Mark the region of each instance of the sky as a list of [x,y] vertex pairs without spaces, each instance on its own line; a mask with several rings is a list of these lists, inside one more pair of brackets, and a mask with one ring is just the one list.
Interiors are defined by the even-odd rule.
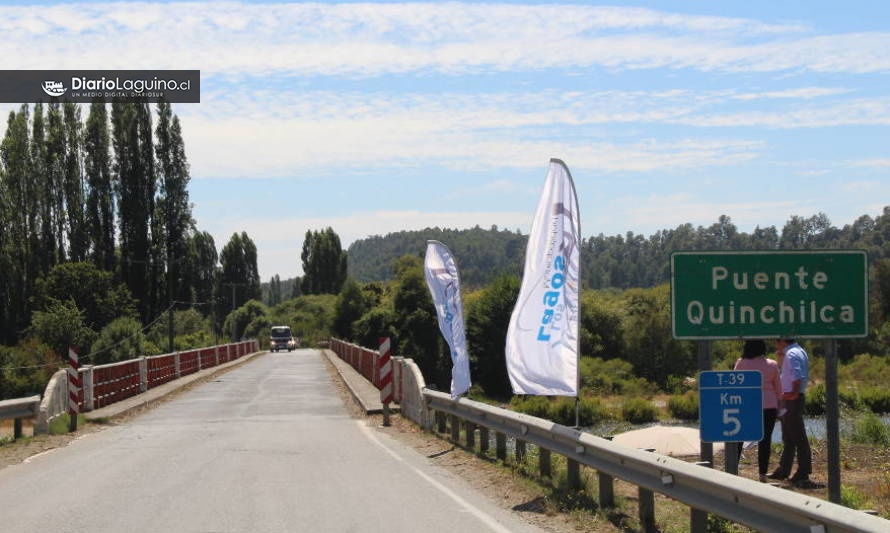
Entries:
[[[751,1],[525,2],[308,3],[238,2],[48,2],[17,0],[0,4],[0,69],[200,69],[201,103],[173,105],[181,120],[191,171],[190,197],[198,229],[212,233],[220,249],[234,233],[244,231],[256,242],[261,279],[301,275],[299,256],[305,231],[333,227],[345,248],[355,240],[405,229],[496,227],[527,233],[551,157],[561,158],[571,170],[579,197],[582,235],[650,234],[686,223],[708,226],[725,214],[744,232],[823,212],[839,228],[862,215],[878,216],[890,199],[890,1]],[[0,104],[4,117],[15,105]]]

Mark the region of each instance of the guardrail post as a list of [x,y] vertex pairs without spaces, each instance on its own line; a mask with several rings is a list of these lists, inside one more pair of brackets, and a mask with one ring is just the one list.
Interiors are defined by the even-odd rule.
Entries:
[[203,349],[198,349],[197,352],[196,356],[197,362],[197,371],[200,371],[202,368]]
[[487,454],[490,446],[490,442],[489,431],[487,427],[480,427],[480,454]]
[[506,435],[500,432],[496,432],[495,436],[496,444],[496,457],[501,460],[506,462]]
[[453,443],[459,444],[460,430],[460,419],[455,415],[450,415],[451,433],[451,439]]
[[580,468],[580,464],[576,461],[570,458],[567,458],[567,479],[569,488],[573,490],[579,490],[581,487]]
[[598,472],[599,496],[599,505],[603,508],[609,508],[614,507],[615,503],[614,496],[614,478],[610,475],[606,474],[602,472]]
[[475,424],[470,422],[466,422],[465,426],[466,432],[466,448],[472,451],[475,451]]
[[81,374],[83,397],[84,411],[90,411],[94,410],[94,378],[93,365],[86,365],[81,368]]
[[655,513],[654,494],[651,490],[639,487],[638,493],[639,495],[639,517],[641,526],[641,530],[647,533],[653,533],[657,531],[655,525]]
[[148,390],[148,363],[147,358],[143,356],[139,358],[138,362],[140,385],[140,393],[144,392]]
[[539,448],[539,472],[541,478],[552,478],[551,451],[547,449],[543,448]]
[[518,464],[524,462],[526,457],[526,442],[516,439],[515,444],[515,452],[514,454],[516,463]]
[[179,352],[174,352],[173,357],[174,355],[174,373],[177,380],[181,377],[181,357]]
[[437,423],[437,429],[438,433],[445,433],[446,429],[446,415],[440,411],[435,411],[435,415]]
[[215,362],[214,366],[218,366],[220,363],[220,350],[221,350],[219,345],[218,344],[215,348]]

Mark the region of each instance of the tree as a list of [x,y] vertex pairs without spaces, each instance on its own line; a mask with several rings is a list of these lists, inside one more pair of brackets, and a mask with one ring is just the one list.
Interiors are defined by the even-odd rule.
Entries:
[[131,359],[151,354],[146,352],[155,351],[154,347],[150,347],[139,321],[131,317],[120,317],[110,323],[102,329],[92,347],[93,359],[91,364],[104,364]]
[[0,336],[4,342],[10,343],[17,340],[19,331],[26,326],[30,317],[30,291],[37,277],[39,248],[36,229],[38,204],[32,189],[31,158],[28,127],[28,106],[22,105],[19,112],[10,113],[4,138],[0,147],[0,167],[3,171],[0,187],[0,196],[4,205],[2,247],[0,251],[0,257],[4,267],[0,272],[0,285],[2,325]]
[[47,199],[46,213],[47,220],[44,220],[44,233],[45,245],[48,249],[52,247],[54,251],[45,267],[45,271],[66,259],[65,238],[65,228],[67,224],[65,209],[65,191],[64,186],[65,176],[66,142],[64,125],[60,103],[52,102],[48,104],[47,115],[47,135],[43,154],[45,158],[46,187]]
[[33,303],[35,309],[45,311],[57,301],[70,301],[83,313],[84,325],[96,331],[100,330],[114,319],[121,316],[138,317],[136,303],[126,286],[115,281],[113,274],[96,268],[92,263],[82,262],[78,263],[64,263],[56,266],[44,277],[37,281],[34,291]]
[[672,337],[670,321],[669,300],[670,293],[668,284],[649,289],[630,289],[624,295],[627,312],[623,335],[626,342],[626,359],[634,365],[636,374],[665,387],[670,376],[681,377],[690,375],[696,368],[697,359],[692,344],[679,341]]
[[140,303],[140,313],[144,321],[148,321],[153,309],[149,288],[149,274],[151,259],[151,248],[150,235],[155,188],[154,184],[153,165],[144,159],[145,143],[151,143],[151,138],[144,135],[143,114],[138,112],[139,106],[113,102],[111,115],[117,202],[120,234],[120,254],[122,279]]
[[189,203],[188,186],[190,179],[188,166],[178,117],[174,116],[169,103],[160,102],[157,109],[158,121],[156,131],[157,143],[155,150],[160,180],[160,196],[157,203],[159,215],[159,223],[162,227],[163,246],[166,257],[168,296],[168,304],[175,298],[186,299],[190,296],[189,277],[183,275],[183,266],[180,260],[186,258],[188,245],[188,230],[192,223],[191,210]]
[[95,337],[95,332],[86,326],[83,312],[71,301],[52,300],[47,306],[45,311],[41,310],[33,312],[31,324],[28,330],[29,334],[39,339],[48,346],[62,359],[67,359],[68,347],[79,348],[82,355],[89,349]]
[[307,231],[304,240],[301,255],[302,265],[304,273],[301,283],[302,294],[338,294],[346,280],[347,270],[347,254],[342,250],[339,236],[329,227],[322,231]]
[[205,315],[210,314],[210,304],[214,298],[214,289],[219,259],[213,237],[209,233],[195,231],[188,239],[188,260],[184,268],[183,276],[188,279],[187,285],[193,290],[190,301],[204,306],[203,310]]
[[218,298],[224,315],[226,309],[234,309],[252,299],[261,299],[261,289],[257,263],[257,255],[256,246],[246,233],[245,232],[233,234],[229,241],[223,248],[220,255],[221,267]]
[[508,377],[504,353],[506,337],[511,315],[519,294],[520,284],[519,278],[513,275],[501,275],[495,279],[469,307],[467,314],[467,341],[471,356],[473,382],[481,386],[488,396],[500,398],[508,398],[512,392]]
[[436,312],[424,276],[421,260],[415,256],[405,256],[396,261],[396,288],[393,295],[393,307],[396,333],[398,338],[398,354],[413,358],[428,382],[437,384],[445,391],[450,383],[450,354],[439,344],[444,344],[440,337]]
[[235,310],[227,316],[223,328],[226,333],[231,335],[233,341],[240,339],[244,336],[248,326],[260,317],[266,317],[268,314],[268,309],[260,300],[252,299],[247,301],[244,305]]
[[109,149],[110,145],[106,104],[95,101],[90,107],[84,138],[84,160],[86,179],[88,187],[86,215],[93,261],[101,270],[114,271],[116,267],[115,248],[114,192]]
[[67,233],[69,252],[69,261],[84,261],[87,257],[89,245],[89,232],[85,216],[84,203],[83,150],[82,152],[83,130],[80,108],[75,103],[65,102],[63,109],[66,146],[64,156],[64,179],[65,214],[67,218]]
[[353,339],[353,324],[363,316],[368,311],[368,306],[365,300],[360,287],[354,280],[348,279],[344,285],[337,299],[335,310],[334,321],[332,327],[334,334],[343,339]]

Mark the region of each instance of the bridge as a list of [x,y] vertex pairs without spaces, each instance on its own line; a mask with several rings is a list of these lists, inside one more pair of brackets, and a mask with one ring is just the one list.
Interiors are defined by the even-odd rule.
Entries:
[[[255,351],[227,363],[232,367],[223,374],[211,368],[192,373],[193,384],[169,400],[159,401],[168,392],[158,387],[91,411],[90,417],[104,418],[156,402],[155,408],[73,441],[70,445],[0,470],[0,505],[3,531],[137,532],[384,531],[461,531],[532,532],[540,529],[501,507],[463,481],[434,466],[428,459],[351,415],[337,392],[336,380],[343,378],[356,398],[373,404],[377,379],[375,352],[335,341],[331,350],[310,350],[273,354]],[[410,360],[398,359],[395,365],[395,395],[404,416],[471,451],[487,452],[492,443],[498,459],[519,460],[533,450],[542,475],[548,475],[555,456],[565,458],[570,484],[576,484],[581,466],[597,470],[600,505],[610,506],[615,478],[638,485],[641,529],[655,530],[654,492],[661,493],[691,506],[693,530],[701,517],[711,512],[764,531],[888,531],[888,521],[819,500],[674,459],[632,449],[543,420],[423,389],[423,379]]]

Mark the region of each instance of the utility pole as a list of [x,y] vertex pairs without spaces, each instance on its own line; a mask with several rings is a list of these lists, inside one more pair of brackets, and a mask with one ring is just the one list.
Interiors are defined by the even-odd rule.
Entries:
[[[247,285],[246,283],[240,282],[225,282],[220,285],[227,286],[232,286],[232,307],[231,311],[234,312],[236,309],[236,286],[242,286]],[[235,325],[233,320],[232,326],[231,337],[232,343],[238,340],[235,335]]]

